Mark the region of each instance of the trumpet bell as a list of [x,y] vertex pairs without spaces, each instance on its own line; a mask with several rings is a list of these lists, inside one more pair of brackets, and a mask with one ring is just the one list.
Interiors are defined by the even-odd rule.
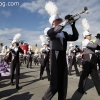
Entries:
[[87,15],[89,12],[87,7],[85,5],[84,10]]
[[84,10],[85,11],[89,10],[88,9],[85,5]]

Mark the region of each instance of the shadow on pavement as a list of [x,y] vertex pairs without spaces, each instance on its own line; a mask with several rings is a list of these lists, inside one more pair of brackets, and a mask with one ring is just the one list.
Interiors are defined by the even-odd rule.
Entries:
[[25,92],[27,93],[19,94],[15,95],[8,98],[5,100],[30,100],[31,98],[34,94],[30,94],[29,92]]
[[[82,96],[83,98],[83,94],[79,94],[81,93],[77,92],[77,89],[72,96],[70,100],[81,100]],[[88,78],[86,83],[85,90],[86,91],[94,87],[94,85],[91,79]],[[84,95],[88,95],[89,94],[84,94]]]
[[4,97],[6,97],[18,92],[18,90],[16,89],[6,89],[8,90],[4,90],[0,92],[0,99]]
[[7,84],[4,83],[0,84],[0,88],[6,87],[10,85],[10,82]]
[[79,93],[78,94],[77,90],[76,90],[72,96],[70,100],[81,100],[82,97],[84,95]]

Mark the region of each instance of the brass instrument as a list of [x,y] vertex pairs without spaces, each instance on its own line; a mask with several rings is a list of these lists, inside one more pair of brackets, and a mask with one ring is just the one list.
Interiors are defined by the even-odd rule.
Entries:
[[[88,14],[89,12],[88,13],[88,8],[85,6],[83,11],[74,15],[70,16],[72,17],[70,18],[74,20],[70,20],[69,23],[70,24],[72,25],[74,21],[76,21],[82,16],[80,15],[84,13]],[[76,17],[78,18],[75,18]]]

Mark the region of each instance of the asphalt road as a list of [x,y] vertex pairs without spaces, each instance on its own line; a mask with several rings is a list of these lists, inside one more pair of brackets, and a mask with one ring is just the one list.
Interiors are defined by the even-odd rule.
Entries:
[[[10,85],[10,81],[9,77],[2,78],[0,81],[0,100],[43,100],[41,99],[44,94],[48,88],[49,86],[49,81],[47,80],[46,71],[45,71],[43,76],[44,80],[39,80],[40,66],[35,66],[33,63],[32,69],[28,68],[26,68],[26,65],[22,65],[21,68],[20,72],[21,72],[20,76],[20,80],[19,85],[21,89],[20,90],[16,90],[15,87],[15,85],[13,86]],[[86,88],[85,88],[87,93],[86,95],[82,95],[76,91],[78,87],[79,77],[76,76],[74,70],[74,69],[73,67],[72,74],[73,74],[72,76],[68,76],[68,89],[67,96],[66,100],[100,100],[100,96],[98,96],[98,95],[95,88],[92,79],[91,81],[91,77],[89,77],[87,81]],[[58,100],[58,94],[56,94],[53,98],[52,100]],[[78,69],[81,71],[81,68]]]

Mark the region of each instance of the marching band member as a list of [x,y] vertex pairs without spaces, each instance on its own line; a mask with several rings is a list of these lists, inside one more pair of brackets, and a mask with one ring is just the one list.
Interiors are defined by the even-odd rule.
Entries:
[[81,64],[82,66],[82,52],[78,52],[76,55],[76,61],[79,68]]
[[13,85],[14,73],[16,68],[16,89],[19,89],[19,77],[20,73],[19,72],[20,68],[19,59],[19,53],[24,53],[22,49],[17,45],[17,41],[14,41],[13,39],[12,44],[12,48],[10,50],[12,54],[12,58],[11,67],[11,85]]
[[50,74],[49,61],[49,57],[50,49],[47,45],[46,43],[42,43],[42,47],[43,46],[40,50],[41,54],[41,61],[40,74],[40,79],[44,79],[42,77],[43,75],[44,69],[46,66],[47,77],[48,75],[48,81],[50,81]]
[[70,19],[70,17],[72,16],[68,15],[65,17],[65,21],[62,22],[62,18],[59,17],[58,9],[57,8],[55,4],[51,1],[50,1],[46,3],[45,8],[51,16],[49,20],[50,24],[51,24],[52,28],[49,29],[47,33],[48,37],[49,35],[50,41],[50,62],[51,74],[50,85],[48,89],[42,99],[43,100],[51,100],[56,93],[58,92],[58,100],[66,100],[67,91],[68,77],[68,73],[66,59],[66,53],[67,41],[75,41],[77,40],[79,35],[75,26],[75,21],[71,26],[73,34],[71,35],[70,35],[66,32],[61,31],[63,30],[63,29],[66,25]]
[[39,58],[38,60],[39,56],[39,53],[37,48],[36,47],[34,54],[34,60],[35,66],[37,64],[38,66],[39,62]]
[[[12,59],[11,64],[11,85],[15,85],[14,84],[13,82],[15,69],[16,69],[16,89],[19,89],[19,78],[20,72],[19,74],[20,70],[20,69],[19,65],[20,67],[19,61],[19,53],[25,53],[23,51],[19,46],[19,45],[18,41],[21,35],[21,34],[18,33],[18,35],[17,33],[13,39],[11,47],[10,46],[10,51],[8,52],[11,52]],[[5,54],[5,56],[6,56],[6,55]]]
[[95,50],[96,50],[99,45],[100,47],[100,33],[98,38],[97,36],[96,42],[94,42],[94,43],[90,41],[92,37],[92,35],[89,31],[89,27],[90,28],[88,23],[86,19],[83,19],[82,22],[83,27],[85,31],[83,33],[84,39],[82,43],[83,53],[83,63],[82,61],[83,68],[82,73],[80,77],[79,83],[77,91],[82,94],[86,93],[84,89],[85,89],[85,86],[87,78],[89,75],[90,74],[94,83],[94,85],[96,88],[98,94],[100,97],[100,81],[98,77],[97,66],[96,68],[97,60],[97,56],[95,54]]
[[31,49],[28,51],[27,63],[27,67],[28,69],[30,63],[30,68],[32,68],[32,63],[34,51],[33,53]]
[[77,67],[76,56],[77,51],[72,43],[71,45],[70,43],[69,47],[70,49],[69,50],[70,54],[69,59],[69,66],[70,64],[69,69],[69,75],[72,75],[71,72],[73,64],[76,72],[76,76],[79,76],[79,71]]
[[26,64],[27,62],[27,54],[24,54],[23,57],[23,63]]

